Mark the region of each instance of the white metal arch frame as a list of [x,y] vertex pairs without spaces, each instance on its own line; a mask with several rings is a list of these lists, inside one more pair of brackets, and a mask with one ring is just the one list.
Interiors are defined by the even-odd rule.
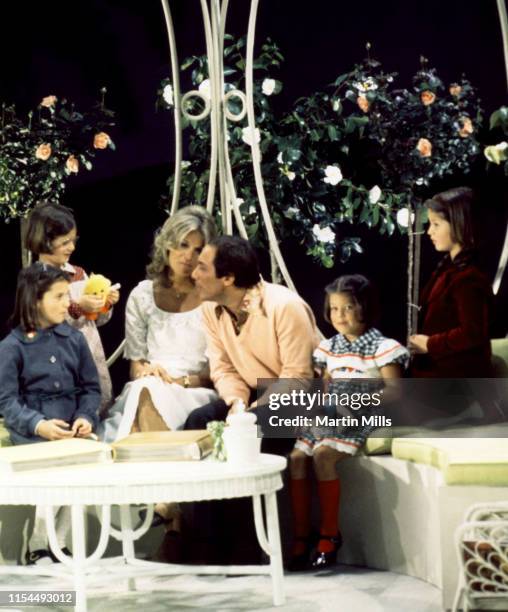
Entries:
[[[180,193],[182,172],[181,163],[182,141],[181,114],[188,115],[185,107],[188,100],[199,95],[205,104],[204,110],[198,115],[191,118],[198,121],[210,116],[211,134],[210,169],[207,198],[207,210],[212,211],[217,185],[219,190],[221,213],[226,233],[233,233],[233,219],[240,235],[247,239],[247,234],[238,205],[234,178],[231,167],[227,137],[227,121],[240,121],[247,114],[254,177],[261,213],[268,237],[270,249],[285,282],[291,289],[296,290],[282,255],[272,221],[264,190],[261,169],[261,155],[259,145],[255,138],[256,130],[253,96],[254,89],[253,72],[256,19],[259,0],[251,0],[247,34],[246,61],[245,73],[246,93],[236,89],[225,92],[223,54],[225,29],[229,0],[200,0],[205,36],[211,93],[209,101],[195,90],[181,94],[174,28],[169,4],[169,0],[161,0],[165,17],[171,57],[172,80],[175,100],[174,110],[175,122],[175,177],[172,197],[171,214],[177,210]],[[242,101],[242,111],[234,116],[228,108],[228,101],[235,96]]]

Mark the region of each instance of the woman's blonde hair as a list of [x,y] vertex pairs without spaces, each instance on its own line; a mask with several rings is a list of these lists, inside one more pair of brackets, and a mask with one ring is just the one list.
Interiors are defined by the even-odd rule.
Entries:
[[205,245],[217,236],[217,229],[213,218],[202,206],[192,205],[183,208],[167,219],[163,226],[156,233],[152,249],[151,260],[146,269],[148,279],[157,280],[162,286],[169,287],[173,284],[170,277],[171,272],[168,261],[168,249],[178,249],[187,235],[193,231],[198,231],[203,237]]

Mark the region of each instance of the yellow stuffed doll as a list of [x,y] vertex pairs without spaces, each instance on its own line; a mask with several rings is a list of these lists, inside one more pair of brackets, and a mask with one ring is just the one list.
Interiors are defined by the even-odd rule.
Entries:
[[103,298],[103,306],[99,312],[85,312],[84,315],[86,319],[95,321],[101,313],[107,313],[111,307],[106,301],[109,293],[112,288],[110,280],[101,274],[94,274],[92,273],[86,282],[84,287],[83,294],[98,296]]

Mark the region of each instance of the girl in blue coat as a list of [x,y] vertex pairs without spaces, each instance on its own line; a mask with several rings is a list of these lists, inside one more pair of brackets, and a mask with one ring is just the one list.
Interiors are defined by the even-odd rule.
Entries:
[[[84,336],[64,322],[69,305],[69,275],[60,269],[36,262],[19,273],[14,313],[12,319],[13,329],[0,344],[0,412],[3,416],[13,444],[19,444],[89,436],[96,427],[101,396],[97,370]],[[42,560],[54,560],[47,548],[47,538],[44,519],[37,511],[34,532],[29,544],[32,552],[27,554],[27,561],[32,563]],[[68,521],[66,507],[58,510],[56,527],[60,545],[64,547]]]

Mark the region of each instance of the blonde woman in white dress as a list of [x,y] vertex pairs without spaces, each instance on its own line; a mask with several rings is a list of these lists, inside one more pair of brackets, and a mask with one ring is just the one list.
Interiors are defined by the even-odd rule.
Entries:
[[201,206],[189,206],[181,209],[167,220],[155,238],[151,262],[147,268],[148,279],[139,283],[130,294],[126,308],[126,342],[124,357],[130,360],[130,381],[124,388],[111,409],[109,418],[102,423],[99,432],[101,438],[108,442],[116,441],[134,431],[152,431],[175,430],[182,427],[188,415],[194,409],[218,398],[209,381],[207,359],[205,355],[206,340],[201,318],[200,301],[191,275],[203,246],[217,234],[213,218]]

